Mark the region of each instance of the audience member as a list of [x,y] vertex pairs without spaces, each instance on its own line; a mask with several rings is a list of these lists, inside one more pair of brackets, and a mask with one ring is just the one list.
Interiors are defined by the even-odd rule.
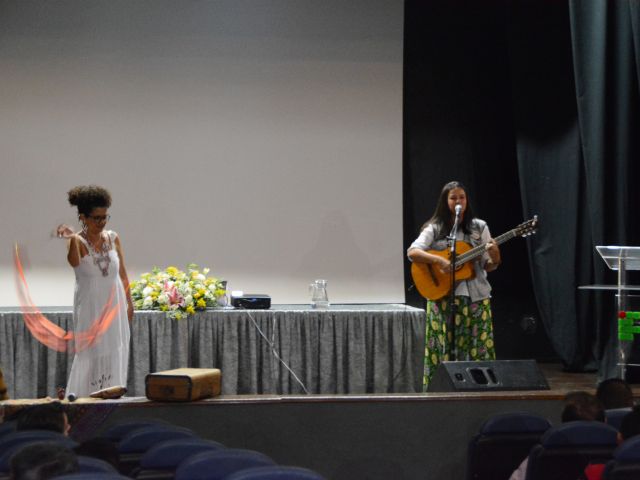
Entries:
[[619,443],[640,434],[640,406],[635,406],[630,413],[627,414],[623,419],[620,427],[619,438]]
[[27,430],[49,430],[59,432],[65,435],[69,435],[70,426],[67,415],[63,406],[60,402],[50,402],[48,403],[34,405],[27,408],[19,414],[16,428],[18,431]]
[[7,389],[4,379],[1,367],[0,369],[0,402],[1,400],[5,400],[9,399]]
[[617,378],[611,378],[601,382],[597,388],[596,396],[602,403],[605,409],[613,409],[633,407],[634,403],[632,390],[625,380]]
[[[618,444],[620,444],[636,435],[640,434],[640,411],[639,407],[634,407],[622,420],[618,434],[617,439]],[[587,466],[584,472],[584,476],[586,480],[601,480],[606,464],[604,463],[592,463]],[[615,390],[622,391],[618,385]],[[615,382],[619,385],[621,383]],[[626,396],[625,394],[620,397]]]
[[[562,423],[581,420],[586,421],[594,421],[605,422],[605,413],[603,405],[597,397],[587,392],[581,391],[575,392],[571,392],[566,395],[564,400],[565,404],[561,416]],[[528,463],[528,458],[525,458],[518,468],[512,474],[509,480],[525,480]]]
[[31,444],[23,448],[13,456],[10,462],[11,476],[11,480],[46,480],[64,474],[76,472],[78,469],[78,460],[76,454],[68,448],[49,442],[51,443],[41,443]]
[[581,391],[569,392],[565,397],[565,406],[561,415],[561,419],[562,423],[581,420],[586,421],[594,421],[605,422],[605,408],[601,401],[595,396],[587,392]]

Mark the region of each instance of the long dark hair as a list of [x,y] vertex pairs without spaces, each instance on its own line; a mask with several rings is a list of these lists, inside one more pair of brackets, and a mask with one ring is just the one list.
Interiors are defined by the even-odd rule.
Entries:
[[471,222],[475,216],[472,208],[467,189],[460,181],[452,181],[444,185],[441,192],[434,212],[431,218],[422,226],[421,231],[432,223],[436,229],[436,239],[445,237],[453,227],[452,215],[448,205],[448,196],[450,191],[457,188],[464,190],[467,200],[466,209],[460,226],[465,233],[471,234]]

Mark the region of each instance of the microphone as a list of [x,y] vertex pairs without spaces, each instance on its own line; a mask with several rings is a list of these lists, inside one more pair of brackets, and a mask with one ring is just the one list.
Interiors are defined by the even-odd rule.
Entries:
[[461,213],[462,209],[462,206],[459,204],[458,203],[455,207],[455,214],[457,218]]

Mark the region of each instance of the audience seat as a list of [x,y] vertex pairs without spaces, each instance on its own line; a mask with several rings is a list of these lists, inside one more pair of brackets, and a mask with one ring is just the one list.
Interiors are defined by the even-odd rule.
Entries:
[[635,480],[640,479],[640,435],[625,441],[613,452],[614,459],[608,462],[603,475],[603,480]]
[[323,476],[318,473],[308,469],[291,466],[268,466],[251,468],[239,471],[225,478],[225,480],[327,480]]
[[17,423],[16,421],[7,421],[5,422],[0,424],[0,440],[5,435],[16,431],[16,427]]
[[526,476],[527,480],[556,480],[577,479],[582,475],[586,466],[590,463],[605,463],[612,458],[617,442],[617,429],[600,422],[582,421],[573,421],[552,428],[543,435],[540,444],[533,447],[529,455]]
[[123,421],[109,427],[100,437],[105,438],[117,443],[125,437],[129,433],[137,429],[157,425],[171,426],[171,424],[161,419],[144,419],[146,420]]
[[9,472],[10,466],[9,462],[12,456],[25,446],[35,443],[49,442],[53,442],[64,445],[72,449],[78,444],[61,433],[44,430],[29,430],[27,431],[18,431],[4,436],[0,441],[0,475]]
[[15,445],[25,443],[32,443],[35,441],[50,441],[61,442],[72,446],[72,448],[78,445],[77,443],[61,433],[48,430],[26,430],[22,431],[17,431],[7,434],[0,439],[0,452],[4,452]]
[[611,409],[605,410],[606,423],[611,426],[619,430],[623,419],[626,415],[633,410],[629,407],[625,408]]
[[236,449],[222,449],[220,450],[203,452],[192,456],[181,463],[176,471],[175,480],[221,480],[234,473],[246,469],[261,466],[268,466],[275,465],[275,462],[270,458],[262,453],[250,450]]
[[164,441],[151,447],[148,451],[144,453],[139,462],[139,467],[136,472],[132,472],[132,476],[139,480],[153,480],[172,479],[179,464],[191,456],[204,451],[212,451],[225,448],[223,445],[217,442],[194,437],[189,437]]
[[168,425],[154,425],[141,428],[132,431],[122,439],[117,445],[120,462],[120,472],[128,475],[138,466],[141,458],[146,451],[153,446],[161,442],[173,439],[186,438],[194,437],[195,433],[191,429]]
[[78,473],[67,474],[54,477],[55,480],[132,480],[128,477],[117,473],[91,472],[76,472]]
[[522,412],[515,412],[496,415],[488,419],[482,426],[479,433],[471,439],[468,448],[466,480],[508,480],[511,474],[528,455],[532,447],[540,442],[542,435],[551,428],[550,421],[540,416]]
[[91,457],[79,455],[78,457],[79,467],[79,472],[86,473],[92,472],[97,473],[107,473],[118,474],[118,471],[109,463],[105,461],[98,458]]

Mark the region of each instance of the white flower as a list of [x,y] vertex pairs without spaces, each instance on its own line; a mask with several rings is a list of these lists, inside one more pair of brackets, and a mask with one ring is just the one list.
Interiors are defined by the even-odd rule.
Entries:
[[215,283],[211,283],[213,284],[210,284],[208,288],[211,292],[216,292],[214,291],[218,288],[217,287]]
[[163,293],[159,295],[157,300],[160,305],[165,305],[169,303],[169,298],[167,293]]
[[143,289],[142,294],[145,297],[149,297],[153,291],[153,288],[149,286],[148,286]]
[[206,279],[205,275],[201,274],[199,274],[195,276],[195,280],[201,281],[205,281]]
[[143,304],[143,308],[148,308],[152,306],[153,304],[153,300],[151,296],[148,296],[144,298]]
[[193,303],[193,297],[190,295],[186,295],[184,301],[185,301],[185,305],[189,305]]

